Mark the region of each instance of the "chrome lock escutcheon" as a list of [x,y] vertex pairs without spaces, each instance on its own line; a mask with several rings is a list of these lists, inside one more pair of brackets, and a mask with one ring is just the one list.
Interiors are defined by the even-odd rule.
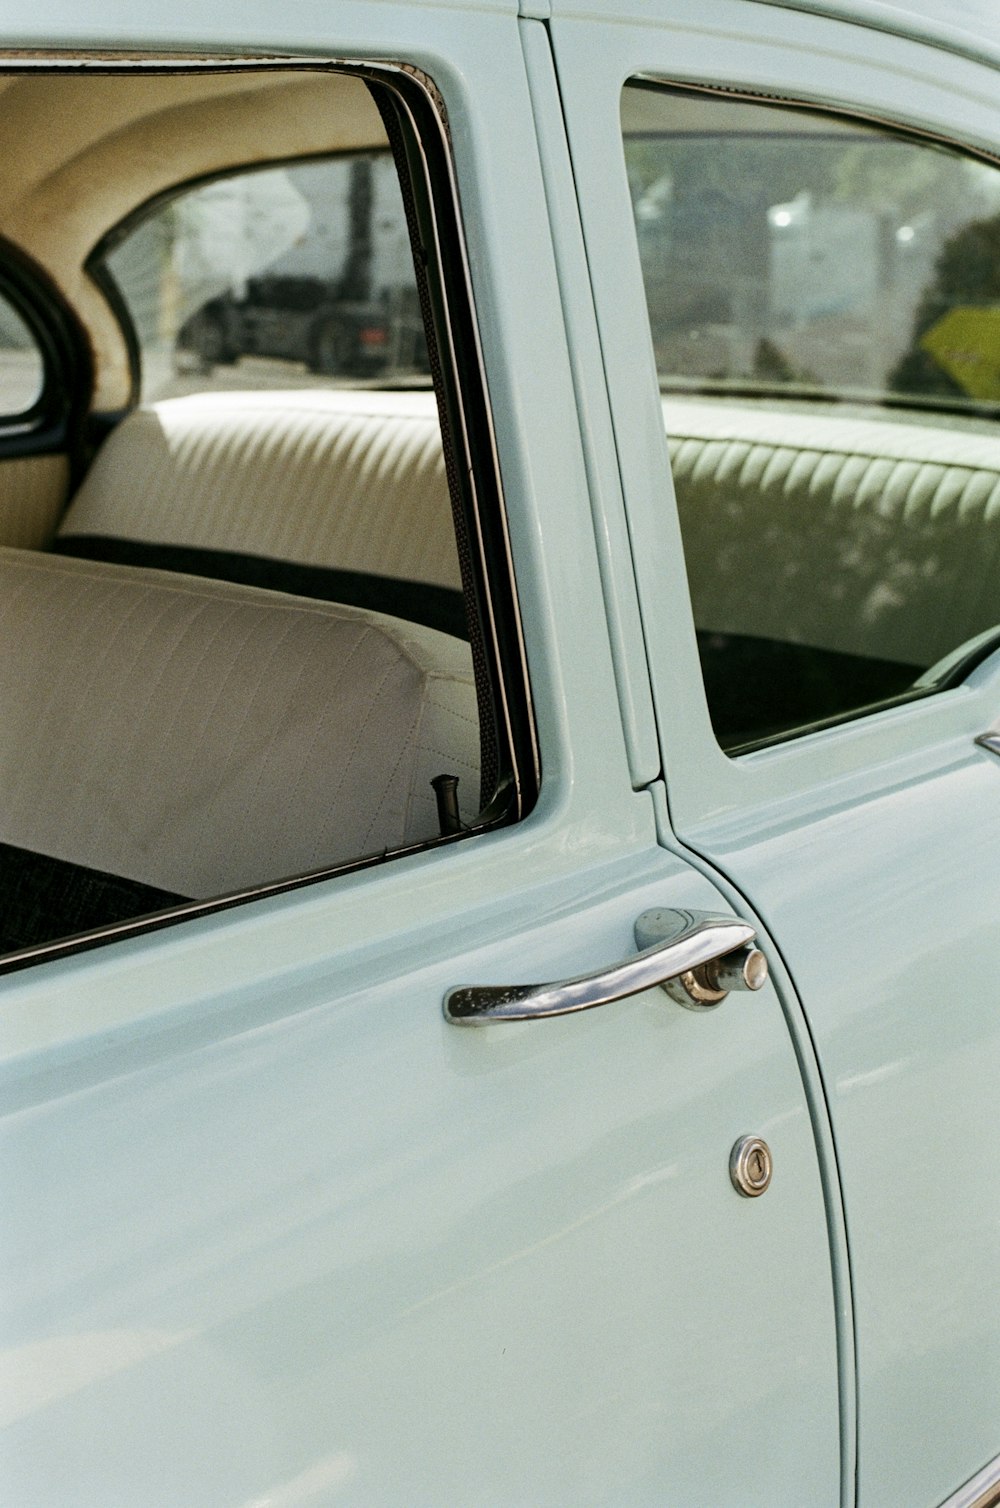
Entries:
[[737,1192],[748,1198],[758,1197],[766,1191],[771,1182],[773,1167],[770,1148],[762,1138],[754,1136],[744,1136],[737,1141],[731,1152],[729,1170],[732,1183]]

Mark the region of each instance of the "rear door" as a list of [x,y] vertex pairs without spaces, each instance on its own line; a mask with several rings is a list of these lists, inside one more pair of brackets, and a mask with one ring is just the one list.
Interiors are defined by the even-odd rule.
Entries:
[[[2,980],[5,1381],[4,1500],[23,1505],[334,1503],[817,1505],[840,1501],[839,1349],[849,1336],[837,1195],[818,1079],[797,1007],[769,986],[696,1013],[652,987],[583,1014],[465,1029],[446,1022],[441,1001],[453,986],[559,981],[620,964],[636,951],[635,920],[651,907],[735,911],[701,867],[658,842],[659,756],[623,523],[596,336],[578,233],[557,268],[549,226],[570,183],[568,158],[554,137],[556,197],[547,202],[517,21],[508,10],[351,5],[310,6],[207,23],[198,4],[172,14],[187,53],[226,50],[405,60],[431,75],[448,111],[521,612],[537,743],[542,783],[534,809],[513,826],[29,967]],[[104,46],[119,40],[43,3],[4,44]],[[741,1197],[730,1175],[731,1151],[748,1134],[767,1140],[775,1173],[763,1198]],[[130,14],[129,48],[151,54],[164,33]],[[561,311],[573,302],[583,345],[571,362]]]
[[754,908],[806,1011],[831,1111],[846,1208],[857,1338],[859,1496],[862,1503],[932,1508],[986,1468],[980,1487],[997,1486],[1000,1406],[1000,1228],[997,1223],[999,1025],[993,956],[999,915],[1000,765],[988,735],[1000,713],[996,514],[1000,468],[994,334],[1000,263],[1000,135],[995,72],[961,56],[871,30],[756,4],[670,4],[609,28],[580,6],[551,24],[598,306],[656,697],[670,816],[664,843],[700,858]]

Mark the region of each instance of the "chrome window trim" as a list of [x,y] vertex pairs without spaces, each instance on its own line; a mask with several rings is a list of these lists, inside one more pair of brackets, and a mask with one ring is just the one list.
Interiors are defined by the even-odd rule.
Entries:
[[1000,1454],[940,1506],[940,1508],[996,1508],[1000,1503]]

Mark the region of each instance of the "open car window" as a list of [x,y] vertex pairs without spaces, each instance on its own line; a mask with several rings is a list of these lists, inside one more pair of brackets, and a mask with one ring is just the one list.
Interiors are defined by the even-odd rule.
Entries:
[[[454,840],[521,814],[534,778],[523,674],[516,653],[500,498],[467,288],[460,229],[446,171],[410,173],[410,161],[439,166],[445,138],[429,95],[409,77],[405,112],[390,84],[305,70],[173,78],[167,73],[38,80],[47,102],[92,83],[88,131],[106,112],[109,138],[80,146],[124,176],[109,201],[138,200],[86,259],[95,299],[119,324],[97,342],[106,367],[116,336],[141,384],[142,402],[112,424],[78,483],[48,549],[0,551],[3,721],[0,756],[7,819],[0,840],[4,968]],[[258,117],[266,110],[277,159],[179,181],[207,121],[219,154],[260,156]],[[136,171],[130,131],[155,161],[159,184]],[[413,130],[427,131],[420,154],[408,150]]]
[[622,120],[634,215],[709,712],[722,747],[737,751],[952,685],[994,645],[1000,633],[1000,587],[995,563],[1000,492],[1000,169],[932,142],[818,111],[636,81],[623,92]]

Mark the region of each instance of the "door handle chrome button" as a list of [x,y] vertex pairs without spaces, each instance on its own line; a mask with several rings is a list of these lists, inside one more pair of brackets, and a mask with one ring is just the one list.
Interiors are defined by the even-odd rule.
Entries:
[[690,1009],[700,1010],[714,1008],[732,991],[756,991],[762,988],[768,977],[768,966],[764,954],[757,947],[747,946],[665,982],[662,986],[672,999]]
[[[692,1010],[709,1010],[721,1003],[730,991],[758,991],[768,979],[768,966],[764,954],[754,944],[754,934],[749,928],[750,936],[744,943],[676,976],[663,979],[661,988],[676,1002]],[[649,947],[656,937],[669,941],[670,933],[688,919],[707,917],[707,913],[672,910],[650,910],[639,916],[635,928],[636,943],[641,949]]]
[[753,1136],[744,1136],[737,1141],[731,1152],[729,1168],[731,1181],[738,1192],[745,1197],[752,1198],[763,1194],[770,1185],[773,1168],[770,1149],[763,1139]]
[[[760,989],[767,977],[766,959],[754,946],[754,928],[736,917],[678,909],[654,909],[643,913],[634,925],[639,952],[631,958],[594,973],[554,983],[498,986],[463,986],[448,991],[443,1002],[444,1017],[454,1025],[482,1025],[502,1021],[535,1019],[578,1012],[617,1000],[659,985],[676,1000],[692,1009],[708,1009],[718,1004],[731,989]],[[690,987],[680,982],[689,975]]]

